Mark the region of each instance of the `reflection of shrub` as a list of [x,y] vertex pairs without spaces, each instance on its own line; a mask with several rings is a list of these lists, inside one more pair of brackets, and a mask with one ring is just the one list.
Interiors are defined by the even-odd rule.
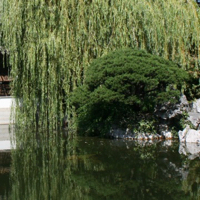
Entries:
[[187,76],[187,73],[181,69],[174,63],[157,56],[149,54],[141,50],[125,49],[109,53],[109,54],[101,58],[95,60],[88,68],[84,85],[75,90],[71,99],[72,105],[76,107],[77,115],[78,129],[90,134],[104,134],[109,129],[111,125],[116,124],[120,126],[127,126],[131,121],[136,120],[138,115],[148,113],[152,113],[156,104],[170,101],[172,103],[176,102],[179,98],[180,94],[181,85]]

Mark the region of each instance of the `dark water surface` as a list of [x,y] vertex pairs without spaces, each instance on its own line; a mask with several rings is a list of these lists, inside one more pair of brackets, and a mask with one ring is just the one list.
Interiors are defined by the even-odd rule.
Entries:
[[23,200],[115,200],[127,200],[131,199],[142,200],[165,200],[184,199],[193,200],[200,199],[200,161],[198,152],[194,155],[190,154],[186,155],[179,153],[183,152],[183,147],[179,147],[179,142],[161,142],[144,144],[131,141],[102,139],[98,138],[81,138],[79,137],[74,139],[50,141],[51,145],[33,144],[24,145],[19,149],[12,152],[12,163],[9,154],[4,152],[4,160],[1,154],[0,173],[0,199]]

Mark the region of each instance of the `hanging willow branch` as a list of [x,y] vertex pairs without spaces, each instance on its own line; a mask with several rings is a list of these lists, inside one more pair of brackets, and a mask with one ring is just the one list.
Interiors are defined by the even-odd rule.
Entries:
[[5,48],[10,51],[10,64],[12,65],[13,89],[13,94],[18,100],[18,105],[22,102],[23,106],[17,107],[16,122],[38,126],[45,128],[55,129],[59,127],[62,119],[65,115],[71,116],[72,111],[68,104],[68,97],[71,91],[77,86],[83,83],[84,79],[84,72],[90,62],[94,59],[105,54],[109,51],[124,47],[138,47],[152,53],[174,61],[188,71],[191,67],[198,69],[199,49],[199,13],[197,10],[197,6],[193,0],[179,0],[170,0],[166,1],[162,0],[111,0],[107,1],[97,0],[36,0],[32,1],[26,0],[2,0],[3,4],[3,11],[1,19],[3,35],[3,40]]

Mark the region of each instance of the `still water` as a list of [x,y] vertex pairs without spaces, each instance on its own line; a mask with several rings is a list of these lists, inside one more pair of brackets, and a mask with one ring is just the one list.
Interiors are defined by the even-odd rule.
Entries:
[[46,145],[39,143],[35,144],[29,143],[21,145],[19,149],[12,151],[12,155],[8,152],[1,153],[0,170],[0,200],[4,199],[15,200],[115,200],[127,200],[131,199],[138,200],[166,200],[185,199],[192,200],[200,199],[200,160],[198,151],[195,152],[194,148],[189,152],[189,147],[179,146],[178,141],[170,142],[139,143],[131,141],[102,139],[100,138],[92,138],[78,137],[76,138],[60,139],[52,140]]

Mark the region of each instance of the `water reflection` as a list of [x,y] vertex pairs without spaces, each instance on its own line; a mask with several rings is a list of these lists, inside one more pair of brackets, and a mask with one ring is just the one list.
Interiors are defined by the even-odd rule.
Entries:
[[114,140],[110,140],[95,138],[89,138],[55,137],[50,139],[48,143],[40,143],[36,145],[33,142],[26,145],[12,152],[11,181],[12,185],[9,199],[14,200],[20,200],[24,199],[31,200],[62,200],[66,200],[113,199],[137,199],[139,200],[146,199],[150,200],[157,199],[171,200],[176,199],[199,199],[200,193],[200,162],[198,158],[191,160],[187,156],[178,153],[179,145],[176,141],[167,145],[162,142],[154,143],[135,143],[132,141]]
[[9,151],[3,150],[5,151],[0,151],[0,199],[2,199],[6,200],[9,194],[9,185],[10,187],[9,180],[10,166],[11,160],[11,156]]
[[193,160],[197,158],[200,158],[200,144],[194,143],[180,143],[179,148],[179,153],[187,156],[189,158],[187,159]]

